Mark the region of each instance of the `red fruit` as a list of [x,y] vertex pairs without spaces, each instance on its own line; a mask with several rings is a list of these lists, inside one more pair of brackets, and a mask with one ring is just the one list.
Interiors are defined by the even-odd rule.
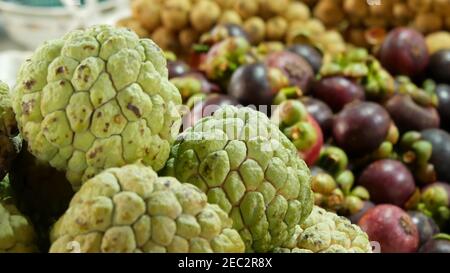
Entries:
[[364,170],[359,179],[359,184],[366,188],[369,192],[372,201],[376,203],[387,203],[396,205],[402,207],[411,197],[415,191],[415,182],[410,170],[400,162],[395,160],[385,159],[387,160],[379,160],[372,163]]
[[418,231],[410,216],[399,207],[392,205],[379,205],[368,210],[361,218],[358,223],[362,230],[368,234],[370,240],[378,242],[380,244],[382,253],[411,253],[416,252],[419,246],[419,236]]
[[391,31],[385,39],[380,49],[379,56],[382,64],[390,73],[397,75],[416,76],[423,72],[427,66],[429,61],[429,53],[423,35],[414,29],[401,27]]
[[321,148],[322,148],[324,139],[323,140],[323,135],[322,131],[320,127],[316,121],[312,116],[308,114],[308,122],[313,126],[315,130],[317,135],[317,139],[316,143],[307,150],[299,153],[301,157],[306,163],[308,166],[312,166],[316,161],[318,158],[320,154]]

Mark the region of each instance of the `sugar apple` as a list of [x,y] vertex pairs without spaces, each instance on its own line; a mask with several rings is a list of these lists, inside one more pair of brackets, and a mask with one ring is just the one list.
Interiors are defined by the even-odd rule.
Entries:
[[16,207],[10,194],[10,190],[6,176],[6,179],[0,182],[0,253],[8,252],[11,253],[24,253],[37,252],[36,239],[36,234],[33,226],[27,217],[20,213]]
[[140,160],[145,164],[157,170],[162,168],[170,153],[170,145],[180,130],[181,120],[177,105],[181,104],[181,98],[177,89],[169,82],[165,58],[160,48],[149,39],[139,39],[136,34],[123,28],[101,25],[82,30],[76,30],[69,33],[62,38],[46,42],[21,67],[13,94],[13,107],[22,135],[28,143],[30,152],[39,159],[60,170],[65,170],[68,179],[77,190],[82,182],[107,168],[121,166]]
[[229,214],[233,220],[233,227],[238,230],[245,243],[247,252],[267,252],[280,245],[287,239],[291,230],[308,216],[313,206],[313,196],[310,184],[310,172],[304,161],[299,158],[295,147],[266,115],[247,107],[224,106],[216,111],[212,116],[204,118],[181,134],[172,148],[171,156],[164,171],[167,175],[173,175],[181,181],[196,185],[207,194],[209,202],[217,204]]
[[14,114],[11,107],[11,100],[9,94],[9,89],[7,85],[0,81],[0,180],[4,178],[8,171],[11,166],[11,163],[20,148],[20,140],[16,137],[17,133],[17,125],[15,119]]
[[223,210],[216,205],[208,204],[206,195],[194,186],[187,184],[182,184],[172,177],[160,177],[149,167],[138,164],[108,169],[86,182],[75,195],[67,211],[56,223],[51,233],[52,245],[49,252],[184,252],[243,252],[245,248],[244,244],[237,231],[231,229],[232,221]]
[[291,238],[291,240],[281,247],[276,249],[275,252],[288,253],[316,253],[320,252],[327,253],[372,253],[372,248],[367,234],[360,229],[357,225],[352,224],[347,218],[336,215],[335,213],[329,212],[318,206],[314,206],[313,210],[305,222],[298,226]]

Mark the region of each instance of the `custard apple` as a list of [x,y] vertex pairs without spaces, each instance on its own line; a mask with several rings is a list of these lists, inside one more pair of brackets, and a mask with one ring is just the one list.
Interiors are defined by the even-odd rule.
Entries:
[[275,252],[288,253],[316,253],[320,252],[327,253],[372,253],[372,248],[367,234],[356,225],[352,224],[347,218],[336,215],[335,213],[329,212],[318,206],[314,206],[313,210],[305,222],[298,226],[292,235],[291,240],[287,242],[281,247],[276,249]]
[[11,163],[20,148],[20,139],[16,138],[17,132],[17,126],[12,108],[11,107],[11,102],[9,94],[9,89],[7,85],[0,81],[0,180],[3,179],[8,172],[11,166]]
[[83,182],[107,168],[121,166],[141,160],[143,164],[158,170],[163,167],[170,153],[170,146],[179,131],[181,120],[177,105],[181,104],[181,98],[177,89],[169,82],[165,58],[160,48],[149,39],[139,39],[136,34],[123,28],[101,25],[82,30],[76,30],[69,33],[62,38],[46,42],[21,67],[13,94],[13,107],[22,135],[28,143],[29,151],[39,159],[60,170],[64,170],[68,179],[77,190]]
[[117,168],[108,169],[87,181],[75,195],[71,202],[68,210],[56,223],[51,233],[52,244],[50,252],[178,252],[243,252],[245,248],[244,244],[237,231],[231,229],[232,221],[223,210],[216,205],[208,204],[206,195],[193,185],[182,184],[172,177],[160,177],[149,167],[139,164],[135,164]]
[[10,190],[6,176],[6,179],[0,182],[0,253],[24,253],[37,252],[36,238],[36,234],[33,226],[27,217],[22,214],[16,207],[10,195]]
[[216,111],[212,116],[204,118],[181,134],[173,146],[170,158],[164,172],[177,178],[182,182],[194,184],[207,194],[209,202],[217,204],[233,218],[233,227],[238,230],[245,243],[247,252],[267,252],[280,245],[287,239],[290,232],[310,214],[313,204],[313,196],[310,183],[311,179],[310,172],[304,161],[298,157],[296,148],[266,115],[247,107],[224,106]]

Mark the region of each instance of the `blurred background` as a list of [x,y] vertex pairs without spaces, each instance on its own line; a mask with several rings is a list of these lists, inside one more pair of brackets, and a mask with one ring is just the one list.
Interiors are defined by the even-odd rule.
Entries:
[[70,30],[100,23],[114,24],[120,18],[128,16],[130,12],[128,0],[0,0],[0,61],[1,65],[0,74],[0,79],[8,84],[13,85],[17,70],[24,59],[26,59],[33,50],[46,40],[60,37]]
[[288,44],[306,42],[322,50],[332,54],[342,52],[347,43],[372,49],[379,45],[389,30],[399,26],[410,26],[426,35],[435,34],[432,40],[442,44],[442,39],[450,43],[450,36],[439,32],[450,30],[450,0],[275,0],[47,0],[0,0],[0,61],[4,68],[0,72],[0,79],[12,84],[16,69],[15,64],[20,62],[27,53],[23,51],[33,50],[45,40],[61,36],[69,30],[99,23],[108,23],[127,27],[135,31],[139,36],[151,38],[165,50],[171,51],[181,56],[196,43],[200,40],[200,36],[219,23],[233,23],[242,26],[249,35],[252,43],[257,44],[263,41],[282,41]]

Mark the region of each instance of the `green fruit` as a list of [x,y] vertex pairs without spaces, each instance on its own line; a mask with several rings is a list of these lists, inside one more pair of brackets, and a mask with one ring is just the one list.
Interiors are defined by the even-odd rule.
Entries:
[[276,252],[289,253],[316,253],[320,252],[327,253],[372,253],[372,248],[367,234],[360,229],[357,225],[351,224],[347,218],[338,216],[334,213],[326,211],[315,205],[311,214],[304,223],[297,227],[296,232],[292,235],[291,240],[282,247],[275,250]]
[[20,148],[20,139],[17,137],[15,137],[17,133],[17,125],[15,119],[14,114],[11,107],[11,100],[9,94],[9,89],[7,85],[0,81],[0,180],[3,179],[8,172],[11,166],[12,161]]
[[34,228],[28,218],[21,214],[13,202],[13,200],[10,195],[9,183],[6,179],[0,182],[0,253],[24,253],[37,252],[36,241],[36,234]]
[[169,81],[164,54],[158,46],[149,39],[139,39],[137,35],[125,29],[102,25],[82,30],[76,30],[69,33],[62,38],[44,43],[21,67],[13,95],[13,106],[21,133],[29,145],[29,151],[39,159],[60,170],[64,170],[68,179],[76,190],[85,181],[107,168],[121,166],[138,161],[157,170],[163,167],[169,155],[171,144],[179,130],[181,119],[177,106],[182,103],[179,92]]
[[194,184],[207,194],[209,202],[217,204],[233,218],[233,227],[238,230],[246,244],[246,252],[267,252],[280,245],[288,238],[291,231],[309,215],[313,205],[310,172],[304,161],[298,157],[296,148],[267,116],[250,108],[239,108],[232,106],[224,106],[215,112],[213,116],[204,118],[183,133],[175,143],[165,171],[183,182]]
[[182,184],[172,177],[159,177],[151,168],[141,165],[128,165],[123,167],[108,169],[86,182],[74,196],[67,211],[56,223],[51,233],[52,245],[49,252],[183,252],[244,252],[244,244],[237,231],[231,229],[232,221],[223,210],[216,205],[208,204],[206,195],[197,188],[188,184]]

